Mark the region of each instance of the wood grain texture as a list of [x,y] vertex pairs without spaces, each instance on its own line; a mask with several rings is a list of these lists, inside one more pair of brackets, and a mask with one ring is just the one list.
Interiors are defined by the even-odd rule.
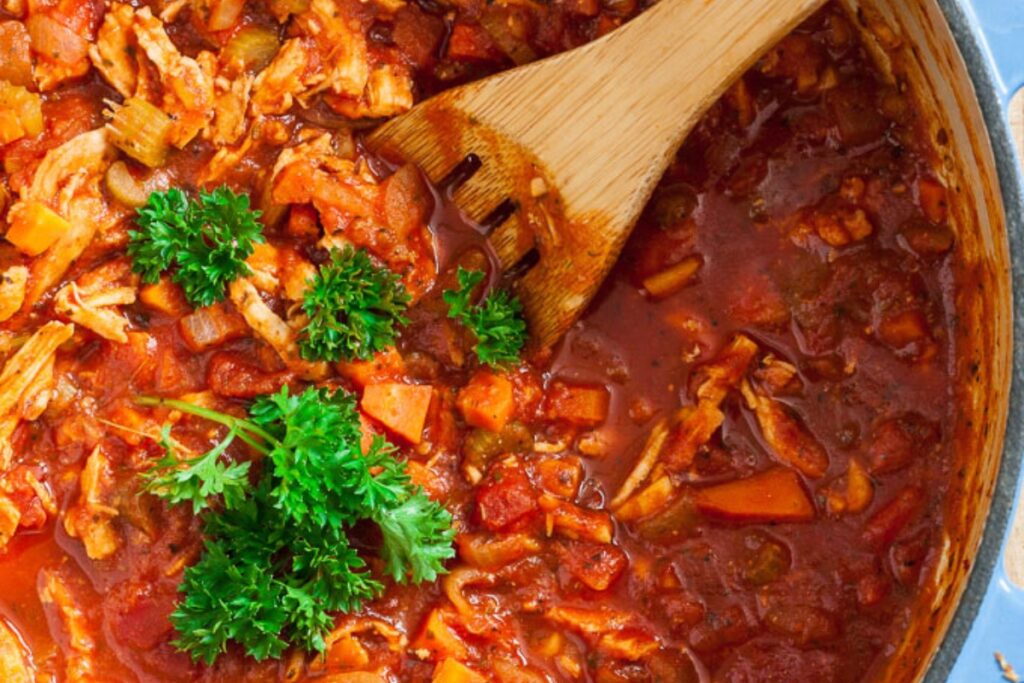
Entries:
[[[491,239],[505,268],[534,247],[541,259],[516,285],[530,323],[531,338],[539,348],[551,346],[581,313],[614,263],[639,214],[680,143],[703,113],[743,71],[824,1],[820,0],[664,0],[602,39],[572,51],[445,92],[382,126],[371,137],[371,144],[384,153],[415,161],[435,181],[471,151],[483,159],[483,167],[455,196],[456,202],[475,220],[484,216],[507,197],[516,201],[520,209]],[[541,196],[530,190],[541,185],[553,190]]]
[[[1010,579],[1017,585],[1024,589],[1024,504],[1020,504],[1013,523],[1006,556],[1007,570]],[[1014,99],[1010,111],[1010,123],[1021,159],[1024,160],[1024,91],[1020,91]],[[1016,343],[1022,343],[1021,339]]]

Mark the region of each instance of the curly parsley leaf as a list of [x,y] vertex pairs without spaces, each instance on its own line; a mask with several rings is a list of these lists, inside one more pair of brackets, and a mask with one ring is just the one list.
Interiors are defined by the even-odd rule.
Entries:
[[[444,571],[444,561],[454,556],[451,514],[412,484],[393,447],[378,436],[365,451],[354,397],[342,391],[312,388],[293,396],[286,386],[276,394],[258,397],[244,419],[180,401],[143,397],[136,400],[142,405],[170,407],[227,426],[227,437],[203,457],[179,460],[166,427],[162,442],[167,453],[153,469],[146,486],[171,503],[190,502],[202,515],[207,545],[197,564],[187,569],[180,590],[184,595],[170,619],[179,633],[176,646],[211,664],[234,641],[255,658],[279,657],[290,644],[322,652],[336,612],[349,612],[381,594],[383,586],[349,542],[348,531],[356,524],[371,520],[381,529],[381,553],[387,575],[398,581],[431,581]],[[225,482],[233,465],[224,465],[219,459],[235,439],[245,442],[264,458],[257,484],[238,488]],[[248,476],[248,462],[238,466]],[[210,505],[219,495],[223,503]]]
[[173,644],[210,664],[234,641],[257,660],[279,657],[292,643],[309,650],[324,651],[325,637],[334,626],[333,612],[357,610],[363,602],[378,596],[384,587],[367,572],[365,562],[351,546],[343,529],[336,527],[296,526],[272,504],[267,485],[262,487],[240,508],[204,518],[206,534],[210,537],[198,563],[186,569],[180,590],[184,596],[170,617],[179,635]]
[[249,484],[248,477],[250,462],[224,463],[220,457],[233,442],[235,434],[231,431],[224,440],[202,455],[189,459],[180,459],[175,446],[170,437],[170,429],[166,424],[161,431],[161,442],[166,454],[141,476],[146,480],[145,489],[162,497],[172,504],[190,502],[196,514],[208,507],[208,499],[222,495],[225,507],[230,508],[237,506],[244,497]]
[[502,290],[492,291],[478,304],[472,304],[473,292],[484,279],[483,271],[471,271],[460,267],[457,272],[458,290],[444,290],[442,297],[449,307],[448,317],[460,321],[476,338],[474,350],[480,362],[493,367],[497,367],[517,362],[525,342],[527,329],[519,299]]
[[299,339],[301,355],[307,360],[325,360],[334,362],[343,359],[367,359],[396,342],[396,327],[409,321],[402,315],[411,298],[397,274],[375,264],[364,250],[356,250],[350,246],[342,250],[332,250],[330,260],[320,267],[304,296],[303,308],[309,320]]
[[201,191],[197,200],[189,197],[179,188],[150,194],[146,205],[137,210],[136,223],[138,230],[129,231],[128,253],[132,260],[132,266],[145,283],[157,283],[162,273],[168,272],[172,280],[181,286],[189,303],[198,307],[210,305],[225,298],[225,287],[238,277],[251,274],[245,260],[253,253],[254,245],[264,241],[259,221],[260,211],[251,210],[249,196],[242,194],[238,195],[223,186],[209,192]]
[[382,553],[387,573],[398,583],[405,583],[411,574],[411,582],[433,581],[443,569],[443,562],[453,556],[452,545],[455,533],[451,526],[451,518],[445,509],[429,498],[420,490],[400,501],[382,507],[374,517],[383,535]]

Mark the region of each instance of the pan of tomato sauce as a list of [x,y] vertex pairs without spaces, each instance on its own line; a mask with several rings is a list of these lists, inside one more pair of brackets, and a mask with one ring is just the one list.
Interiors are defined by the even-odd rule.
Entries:
[[[1023,78],[1013,38],[1024,30],[1020,9],[993,2],[833,2],[805,22],[732,85],[683,143],[591,308],[554,349],[532,350],[514,300],[514,277],[502,277],[476,227],[461,215],[445,182],[366,151],[360,132],[436,91],[597,39],[646,7],[631,0],[536,3],[307,1],[4,4],[0,14],[0,314],[0,681],[679,682],[998,680],[1001,666],[1024,665],[1022,601],[1002,555],[1020,461],[1018,385],[1010,252],[1021,247],[1021,185],[1003,117],[1007,96]],[[279,407],[302,396],[304,412]]]

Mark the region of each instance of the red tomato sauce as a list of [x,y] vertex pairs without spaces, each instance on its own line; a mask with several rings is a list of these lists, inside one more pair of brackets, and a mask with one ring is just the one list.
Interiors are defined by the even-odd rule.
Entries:
[[[435,244],[438,222],[456,212],[411,169],[396,169],[411,194],[374,200],[375,215],[405,238],[346,227],[347,213],[309,201],[265,204],[275,159],[313,134],[331,133],[334,146],[356,151],[350,100],[329,97],[266,118],[261,140],[217,178],[261,205],[283,278],[294,263],[319,264],[327,257],[320,236],[336,229],[402,275],[417,298],[397,347],[371,363],[334,364],[328,382],[357,393],[384,380],[432,387],[422,440],[396,434],[364,414],[367,424],[399,445],[413,479],[452,513],[459,533],[449,575],[430,585],[396,586],[354,615],[338,615],[339,634],[322,657],[292,649],[279,661],[256,662],[235,647],[208,668],[176,650],[170,620],[183,570],[202,553],[201,526],[186,507],[173,508],[139,489],[139,475],[162,450],[147,432],[160,420],[131,402],[139,393],[173,397],[205,391],[218,408],[238,412],[256,395],[304,385],[299,372],[249,328],[230,301],[200,320],[187,304],[175,309],[139,301],[123,306],[129,342],[115,343],[82,327],[56,355],[54,376],[69,378],[60,405],[18,425],[11,437],[13,459],[0,488],[22,515],[19,528],[0,550],[0,624],[15,634],[41,681],[518,681],[838,682],[874,680],[904,634],[912,606],[928,598],[943,527],[942,502],[953,483],[951,429],[956,387],[957,245],[912,100],[882,79],[840,8],[829,5],[753,66],[705,115],[666,172],[617,265],[584,317],[555,349],[497,373],[477,367],[439,296],[454,283],[453,262],[489,265],[465,233]],[[456,8],[424,0],[392,10],[341,1],[368,41],[374,61],[408,68],[418,97],[595,39],[639,11],[635,2],[463,3]],[[45,133],[0,146],[4,202],[29,183],[46,151],[101,124],[103,101],[118,95],[92,72],[44,94]],[[116,552],[92,559],[65,522],[81,504],[83,470],[98,445],[105,455],[103,506],[112,509]],[[198,138],[152,174],[130,162],[134,174],[195,188],[220,145]],[[90,244],[59,281],[68,283],[122,259],[131,212],[120,207],[121,221]],[[168,35],[186,56],[225,44],[232,32],[210,32],[197,11],[169,22]],[[55,314],[50,296],[0,325],[13,347]],[[199,419],[177,425],[175,437],[204,451],[218,434]],[[239,25],[276,26],[272,2],[242,12]],[[34,263],[7,243],[0,247],[0,268]],[[265,293],[270,310],[288,316],[288,295]],[[658,433],[662,441],[648,467],[638,467]],[[390,641],[373,619],[396,630]]]

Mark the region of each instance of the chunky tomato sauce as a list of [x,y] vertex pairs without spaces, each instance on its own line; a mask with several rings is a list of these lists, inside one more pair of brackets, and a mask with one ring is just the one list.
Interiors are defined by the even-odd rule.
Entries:
[[[0,119],[0,217],[8,238],[0,247],[0,362],[0,609],[0,671],[11,681],[598,681],[872,681],[902,637],[913,604],[928,597],[951,473],[957,247],[912,100],[882,79],[840,8],[824,8],[757,63],[704,116],[663,178],[613,273],[585,316],[556,348],[499,371],[479,367],[441,299],[458,263],[489,264],[473,238],[445,233],[438,220],[456,211],[410,167],[371,172],[354,131],[409,108],[414,98],[597,38],[641,9],[628,0],[512,4],[472,2],[254,2],[232,14],[232,3],[152,3],[152,14],[123,4],[126,63],[88,51],[113,39],[113,5],[92,2],[4,3],[0,26],[0,80],[40,94],[43,131],[31,134],[32,121]],[[457,556],[436,584],[392,587],[357,613],[339,616],[324,656],[292,649],[280,660],[257,662],[236,648],[208,668],[175,649],[170,620],[183,570],[202,552],[200,525],[190,512],[140,491],[140,476],[160,454],[159,426],[172,419],[176,440],[205,450],[222,434],[209,423],[134,404],[136,394],[181,398],[238,414],[255,396],[312,382],[354,391],[393,383],[430,387],[425,425],[411,433],[368,412],[366,426],[397,444],[413,479],[455,516]],[[135,195],[165,188],[222,185],[248,193],[262,213],[268,244],[250,259],[254,292],[286,330],[302,326],[296,291],[332,247],[354,242],[401,275],[415,299],[397,346],[370,360],[314,368],[268,336],[239,297],[195,311],[173,284],[142,285],[124,255]],[[108,143],[63,159],[56,153],[104,126],[103,108],[129,94],[146,99],[169,115],[173,143],[164,161],[151,169]],[[68,258],[52,241],[37,253],[15,230],[29,205],[47,207],[70,225],[93,225]],[[273,53],[241,68],[224,57],[233,36],[253,25],[272,35]],[[68,332],[31,368],[16,353],[56,320]],[[158,57],[193,68],[211,83],[190,102]],[[329,70],[343,59],[368,72],[355,88]],[[113,304],[89,297],[102,291],[122,292]],[[292,72],[281,56],[288,49],[303,63]],[[373,564],[373,538],[355,540]],[[168,43],[146,42],[146,31],[163,32]],[[335,35],[348,52],[316,42]],[[251,459],[244,447],[232,446],[229,457]]]

